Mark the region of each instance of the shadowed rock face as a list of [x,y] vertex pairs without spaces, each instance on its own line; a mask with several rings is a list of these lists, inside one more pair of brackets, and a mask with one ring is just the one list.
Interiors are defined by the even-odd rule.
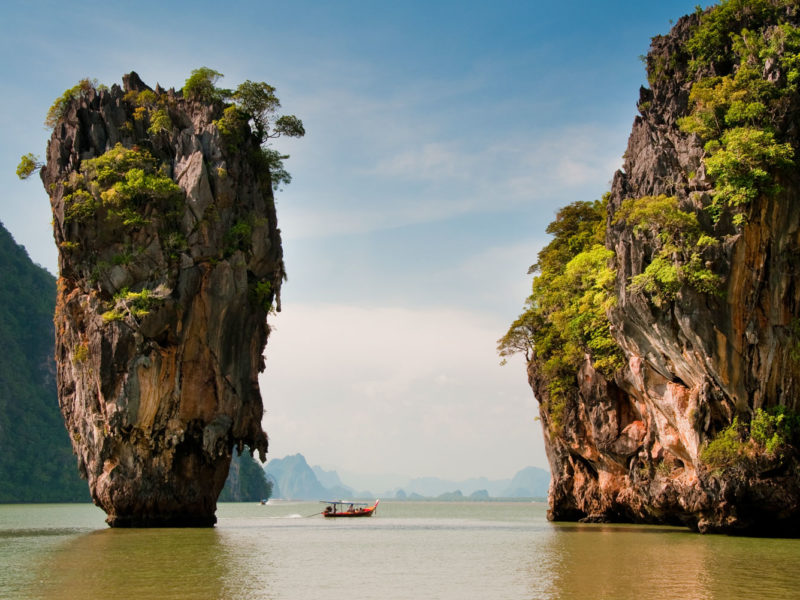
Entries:
[[[208,526],[215,523],[216,499],[225,482],[233,448],[246,444],[265,458],[268,442],[261,425],[263,412],[257,376],[264,367],[262,354],[268,335],[266,317],[284,277],[281,245],[268,173],[253,159],[259,146],[245,125],[234,140],[222,135],[213,121],[222,117],[222,104],[189,101],[170,91],[139,95],[149,89],[134,72],[124,77],[124,88],[86,89],[67,108],[52,133],[42,178],[51,200],[60,271],[55,320],[59,402],[83,474],[96,504],[106,511],[111,526]],[[163,127],[152,126],[158,115]]]
[[[800,312],[800,181],[795,170],[781,174],[782,193],[769,197],[762,195],[747,208],[747,225],[737,228],[727,218],[713,224],[704,208],[714,183],[705,174],[703,140],[680,130],[677,120],[689,112],[689,94],[694,81],[686,76],[686,56],[679,53],[699,19],[696,14],[680,20],[668,36],[654,38],[648,64],[671,65],[642,92],[641,114],[634,122],[622,170],[615,174],[608,206],[607,247],[615,251],[617,305],[609,313],[613,336],[623,349],[628,365],[610,381],[596,371],[587,355],[563,414],[563,428],[553,429],[543,401],[540,408],[552,474],[549,517],[556,520],[623,521],[682,524],[706,532],[800,535],[800,467],[795,449],[786,447],[781,456],[765,454],[752,457],[736,468],[721,471],[703,463],[701,450],[738,416],[747,422],[756,410],[779,406],[798,411],[800,364],[791,351],[797,346],[791,329]],[[722,240],[708,262],[721,277],[720,294],[702,294],[684,284],[676,298],[660,308],[627,287],[632,277],[643,272],[653,256],[656,231],[638,232],[613,218],[625,199],[660,195],[677,196],[681,210],[695,213],[702,226]],[[780,138],[798,148],[798,98],[785,106]],[[538,399],[546,401],[548,380],[535,359],[528,366],[529,381]]]

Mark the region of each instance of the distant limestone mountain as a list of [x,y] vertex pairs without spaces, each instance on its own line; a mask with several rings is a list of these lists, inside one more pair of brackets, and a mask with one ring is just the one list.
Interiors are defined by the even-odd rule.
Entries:
[[340,487],[344,487],[344,486],[337,472],[332,470],[330,471],[325,470],[319,466],[312,466],[311,468],[321,485],[327,488]]
[[542,498],[547,497],[550,479],[550,473],[546,470],[534,467],[529,467],[520,471],[512,478],[511,482],[502,494],[503,497],[512,498]]
[[422,477],[413,479],[407,483],[403,489],[407,494],[418,494],[422,496],[431,498],[440,496],[458,490],[467,495],[479,490],[487,490],[491,496],[499,496],[502,489],[504,489],[511,480],[491,481],[485,477],[467,479],[459,481],[447,480],[436,477]]
[[[549,471],[535,467],[528,467],[516,473],[512,479],[490,480],[485,477],[473,478],[461,481],[451,481],[434,477],[414,478],[404,487],[385,492],[381,497],[412,500],[434,499],[445,501],[488,500],[492,498],[543,498],[547,496],[550,477]],[[302,453],[280,459],[271,459],[264,470],[268,479],[273,482],[272,497],[276,498],[300,500],[305,499],[350,499],[375,497],[371,492],[358,492],[343,483],[335,470],[327,471],[318,466],[309,466]]]
[[333,499],[344,498],[354,498],[357,494],[352,488],[343,484],[336,471],[327,471],[318,466],[312,466],[312,470],[316,476],[321,485],[327,489],[329,497]]
[[325,499],[329,494],[329,490],[322,485],[302,454],[298,454],[279,459],[273,459],[269,460],[264,470],[268,478],[275,482],[277,486],[274,492],[284,499]]
[[0,224],[0,374],[0,502],[66,502],[89,501],[88,485],[80,479],[75,457],[59,410],[55,378],[53,313],[55,304],[56,284],[55,277],[31,261],[25,249],[15,243],[10,233]]

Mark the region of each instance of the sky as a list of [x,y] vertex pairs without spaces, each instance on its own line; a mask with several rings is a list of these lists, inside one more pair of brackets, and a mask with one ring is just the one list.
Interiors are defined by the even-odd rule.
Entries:
[[230,88],[247,79],[274,84],[285,113],[299,115],[308,133],[300,140],[279,140],[275,147],[291,156],[286,165],[294,180],[275,197],[289,278],[266,351],[267,368],[260,378],[272,458],[301,452],[309,462],[350,475],[350,485],[368,486],[375,476],[507,479],[526,466],[548,467],[536,405],[519,357],[502,366],[494,348],[530,292],[529,267],[548,238],[544,229],[565,203],[600,198],[620,166],[646,74],[640,56],[647,53],[651,36],[668,33],[672,22],[693,10],[698,0],[564,0],[560,2],[412,0],[401,2],[311,0],[119,2],[5,0],[0,9],[0,190],[0,219],[36,263],[58,273],[47,195],[37,179],[20,182],[13,173],[22,153],[44,154],[49,133],[41,122],[54,99],[85,76],[110,86],[134,69],[148,85],[180,88],[192,69],[206,65],[226,75],[219,84]]

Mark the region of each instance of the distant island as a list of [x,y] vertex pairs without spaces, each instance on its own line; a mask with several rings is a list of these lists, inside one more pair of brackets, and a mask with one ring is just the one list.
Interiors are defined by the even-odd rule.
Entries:
[[434,477],[412,479],[401,486],[375,493],[368,490],[357,490],[343,483],[336,471],[327,471],[318,466],[310,466],[304,456],[298,453],[287,457],[269,460],[265,467],[266,478],[272,483],[272,498],[300,500],[337,499],[371,499],[376,497],[401,500],[478,501],[532,499],[543,499],[547,497],[550,475],[548,471],[535,467],[521,469],[512,479],[490,480],[484,477],[458,481],[450,481]]

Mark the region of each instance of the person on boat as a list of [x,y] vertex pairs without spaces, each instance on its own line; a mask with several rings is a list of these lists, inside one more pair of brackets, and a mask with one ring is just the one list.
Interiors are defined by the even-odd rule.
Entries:
[[350,504],[348,511],[350,512],[354,512],[354,504]]

